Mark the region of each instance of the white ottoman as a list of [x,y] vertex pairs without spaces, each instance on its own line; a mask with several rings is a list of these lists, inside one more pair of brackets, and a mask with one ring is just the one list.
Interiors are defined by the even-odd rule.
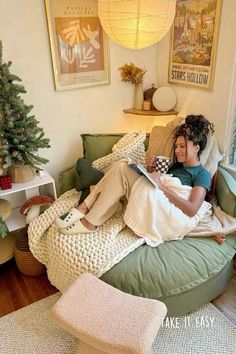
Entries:
[[97,354],[101,353],[120,354],[147,354],[151,353],[151,347],[167,311],[165,304],[157,300],[143,298],[124,293],[100,280],[94,276],[88,273],[84,273],[71,285],[52,308],[52,314],[62,327],[73,335],[79,338],[81,341],[77,349],[77,353],[84,354]]

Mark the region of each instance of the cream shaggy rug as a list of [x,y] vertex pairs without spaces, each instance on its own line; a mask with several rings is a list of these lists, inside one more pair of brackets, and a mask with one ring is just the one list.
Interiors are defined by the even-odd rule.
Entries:
[[[197,311],[187,316],[172,318],[167,318],[163,324],[156,338],[153,348],[153,354],[236,354],[236,327],[217,310],[213,305],[209,304],[204,306]],[[32,354],[36,353],[45,354],[58,354],[62,353],[67,354],[72,353],[78,340],[62,329],[50,318],[50,310],[52,306],[61,295],[58,293],[10,314],[0,318],[0,354],[19,354],[23,353]]]

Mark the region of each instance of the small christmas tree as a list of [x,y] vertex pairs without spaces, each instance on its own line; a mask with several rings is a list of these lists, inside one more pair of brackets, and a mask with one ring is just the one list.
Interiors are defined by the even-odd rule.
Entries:
[[0,40],[0,174],[2,174],[4,168],[7,168],[12,165],[29,165],[34,168],[36,168],[41,164],[48,163],[47,159],[38,156],[37,151],[42,148],[50,148],[49,139],[44,137],[44,132],[42,128],[38,127],[38,121],[36,120],[34,115],[29,115],[29,113],[33,107],[32,105],[26,105],[20,96],[22,94],[27,93],[23,85],[16,83],[22,81],[18,76],[11,74],[9,69],[12,63],[13,62],[3,63],[2,58],[2,43]]

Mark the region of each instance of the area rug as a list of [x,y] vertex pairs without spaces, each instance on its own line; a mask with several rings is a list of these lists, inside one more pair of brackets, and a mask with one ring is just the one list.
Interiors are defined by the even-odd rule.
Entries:
[[[212,305],[208,304],[187,316],[168,318],[164,321],[153,345],[153,354],[236,354],[236,327],[226,318]],[[43,354],[68,354],[73,352],[78,340],[62,329],[50,318],[50,309],[60,296],[59,292],[47,298],[39,301],[10,314],[0,318],[0,354],[17,354],[21,353],[34,354],[38,353]]]

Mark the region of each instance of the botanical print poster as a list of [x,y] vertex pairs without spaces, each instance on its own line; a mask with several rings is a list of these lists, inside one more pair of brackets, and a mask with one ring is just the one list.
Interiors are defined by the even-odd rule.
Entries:
[[109,83],[107,46],[106,37],[101,26],[98,16],[98,0],[45,0],[51,46],[56,89],[61,90],[81,87]]
[[216,53],[219,27],[219,21],[221,6],[221,0],[177,0],[176,7],[176,13],[173,26],[172,39],[170,51],[169,72],[169,82],[208,89],[212,89]]

